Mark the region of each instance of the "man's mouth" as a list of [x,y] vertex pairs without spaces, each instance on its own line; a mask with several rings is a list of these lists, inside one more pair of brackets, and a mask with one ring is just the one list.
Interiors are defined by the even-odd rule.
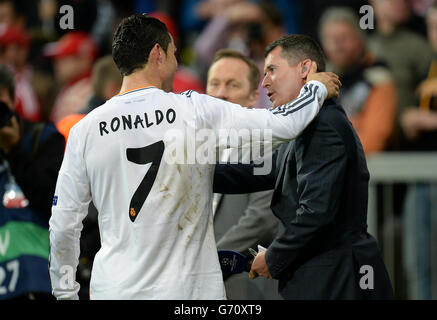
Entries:
[[272,102],[272,97],[274,94],[274,92],[268,92],[267,95]]

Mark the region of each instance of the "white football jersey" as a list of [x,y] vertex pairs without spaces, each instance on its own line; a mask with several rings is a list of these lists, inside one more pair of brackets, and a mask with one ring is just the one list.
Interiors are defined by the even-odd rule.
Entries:
[[[206,129],[216,133],[221,129],[272,129],[273,143],[286,142],[298,136],[317,114],[327,95],[326,87],[318,81],[311,81],[302,88],[298,99],[275,109],[249,109],[206,95],[191,91],[180,94],[167,93],[155,87],[147,87],[131,91],[114,97],[90,113],[71,129],[57,183],[50,222],[50,272],[53,294],[59,299],[78,299],[79,284],[74,280],[79,257],[82,220],[86,218],[89,204],[92,200],[98,212],[101,247],[94,259],[90,287],[90,299],[226,299],[225,291],[213,231],[212,194],[214,163],[202,163],[195,157],[195,162],[187,162],[187,157],[193,159],[193,135],[183,136],[187,131],[197,133]],[[172,157],[180,150],[186,162],[171,162]],[[181,132],[178,140],[168,140],[168,132]],[[165,153],[170,147],[177,151]]]

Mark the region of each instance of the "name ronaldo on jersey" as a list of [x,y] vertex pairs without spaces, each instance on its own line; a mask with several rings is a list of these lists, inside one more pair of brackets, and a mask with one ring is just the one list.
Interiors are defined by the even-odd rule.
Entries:
[[171,124],[176,120],[176,111],[172,108],[167,109],[169,110],[163,111],[158,109],[153,112],[133,115],[133,114],[122,115],[119,117],[114,117],[109,121],[99,121],[99,128],[100,137],[111,132],[115,133],[119,130],[130,130],[142,128],[148,128],[152,126],[157,126],[164,122]]

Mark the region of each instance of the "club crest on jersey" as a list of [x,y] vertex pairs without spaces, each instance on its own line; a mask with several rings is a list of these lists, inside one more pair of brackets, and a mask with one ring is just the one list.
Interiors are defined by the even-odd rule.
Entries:
[[133,218],[134,217],[136,216],[136,212],[134,208],[130,208],[130,214]]
[[56,206],[58,201],[58,196],[55,195],[53,198],[52,202],[52,206]]

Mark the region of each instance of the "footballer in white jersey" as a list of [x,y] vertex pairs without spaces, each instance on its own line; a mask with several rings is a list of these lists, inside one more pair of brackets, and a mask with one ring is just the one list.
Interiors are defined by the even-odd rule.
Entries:
[[[50,222],[50,273],[53,293],[57,299],[78,299],[79,284],[74,280],[80,251],[79,243],[83,220],[87,216],[89,202],[93,201],[98,213],[101,247],[94,259],[90,287],[90,299],[226,299],[225,291],[214,238],[212,214],[212,187],[215,162],[199,160],[196,140],[201,132],[209,132],[218,136],[221,129],[271,130],[273,144],[286,142],[298,136],[317,114],[328,94],[327,88],[320,81],[309,81],[294,101],[272,110],[247,108],[192,91],[181,94],[168,93],[163,80],[159,84],[125,91],[94,110],[73,127],[70,133],[57,183]],[[160,69],[159,51],[169,52],[155,45],[150,52],[148,65],[155,64],[154,72],[167,77],[168,70]],[[155,23],[153,18],[135,15],[133,19],[146,23]],[[232,139],[226,142],[226,147],[239,148],[239,144],[233,145]],[[215,148],[224,147],[217,138]]]

